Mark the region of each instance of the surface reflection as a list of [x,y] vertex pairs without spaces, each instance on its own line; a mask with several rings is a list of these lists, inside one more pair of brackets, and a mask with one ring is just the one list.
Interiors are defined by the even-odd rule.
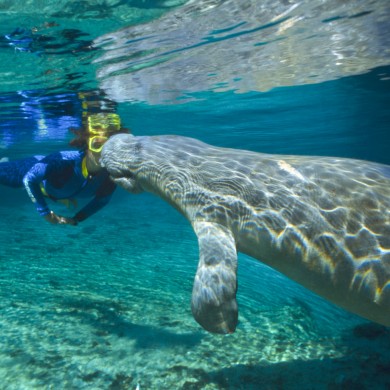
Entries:
[[230,90],[240,93],[251,91],[265,91],[278,86],[288,86],[315,83],[363,73],[375,67],[389,64],[390,54],[385,49],[389,44],[389,24],[390,8],[387,1],[381,0],[368,3],[354,2],[345,3],[337,0],[321,1],[273,1],[259,3],[254,0],[244,2],[215,0],[203,0],[195,2],[191,1],[159,18],[148,23],[132,26],[110,34],[106,34],[94,41],[94,45],[105,49],[104,54],[94,61],[99,65],[97,74],[103,88],[112,99],[118,101],[144,101],[150,104],[168,104],[185,102],[194,98],[193,94],[202,91],[213,91],[220,92]]

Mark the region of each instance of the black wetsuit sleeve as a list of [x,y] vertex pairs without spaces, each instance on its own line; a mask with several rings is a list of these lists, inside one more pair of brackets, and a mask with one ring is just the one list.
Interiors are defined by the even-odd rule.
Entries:
[[89,217],[94,214],[106,205],[108,204],[112,196],[112,195],[116,188],[116,185],[112,182],[108,176],[106,178],[98,189],[94,198],[73,217],[77,222],[81,222]]

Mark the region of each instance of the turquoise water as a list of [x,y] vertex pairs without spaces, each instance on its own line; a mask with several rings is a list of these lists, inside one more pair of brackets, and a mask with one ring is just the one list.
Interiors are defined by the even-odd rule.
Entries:
[[[68,149],[69,127],[79,125],[83,106],[79,93],[89,92],[96,104],[114,106],[135,135],[178,134],[194,137],[215,145],[272,153],[341,156],[390,164],[390,54],[389,5],[387,1],[358,2],[316,1],[307,2],[205,1],[137,1],[119,2],[17,2],[2,4],[0,37],[0,157],[16,158]],[[107,208],[78,226],[51,226],[39,217],[24,191],[2,187],[0,199],[0,389],[254,389],[388,389],[390,385],[390,337],[388,329],[377,327],[327,302],[251,258],[239,254],[238,283],[239,324],[235,334],[224,336],[207,334],[193,319],[190,307],[192,285],[198,259],[197,239],[187,221],[167,204],[150,194],[130,195],[119,188]],[[54,205],[59,214],[70,212]]]

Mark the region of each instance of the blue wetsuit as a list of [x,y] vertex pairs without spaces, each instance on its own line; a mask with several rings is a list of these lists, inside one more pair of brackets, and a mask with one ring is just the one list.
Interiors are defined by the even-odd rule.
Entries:
[[44,197],[48,197],[55,201],[64,199],[85,198],[92,197],[94,198],[73,217],[76,221],[81,222],[96,212],[108,203],[116,186],[109,178],[108,172],[104,169],[95,175],[88,175],[85,164],[85,151],[62,151],[46,156],[36,156],[24,159],[8,162],[4,162],[0,163],[0,184],[15,187],[25,187],[30,197],[36,204],[38,213],[43,216],[51,212]]

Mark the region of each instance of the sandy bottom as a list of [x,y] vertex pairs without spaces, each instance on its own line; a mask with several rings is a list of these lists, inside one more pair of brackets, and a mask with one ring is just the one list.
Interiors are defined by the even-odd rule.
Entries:
[[0,213],[0,389],[196,389],[390,389],[390,333],[388,329],[374,325],[331,305],[254,260],[244,256],[239,256],[239,290],[240,324],[235,334],[224,336],[207,334],[191,317],[190,298],[198,254],[196,238],[186,221],[168,206],[150,196],[129,197],[120,192],[106,209],[78,227],[48,225],[37,215],[24,195],[10,191],[2,194]]

